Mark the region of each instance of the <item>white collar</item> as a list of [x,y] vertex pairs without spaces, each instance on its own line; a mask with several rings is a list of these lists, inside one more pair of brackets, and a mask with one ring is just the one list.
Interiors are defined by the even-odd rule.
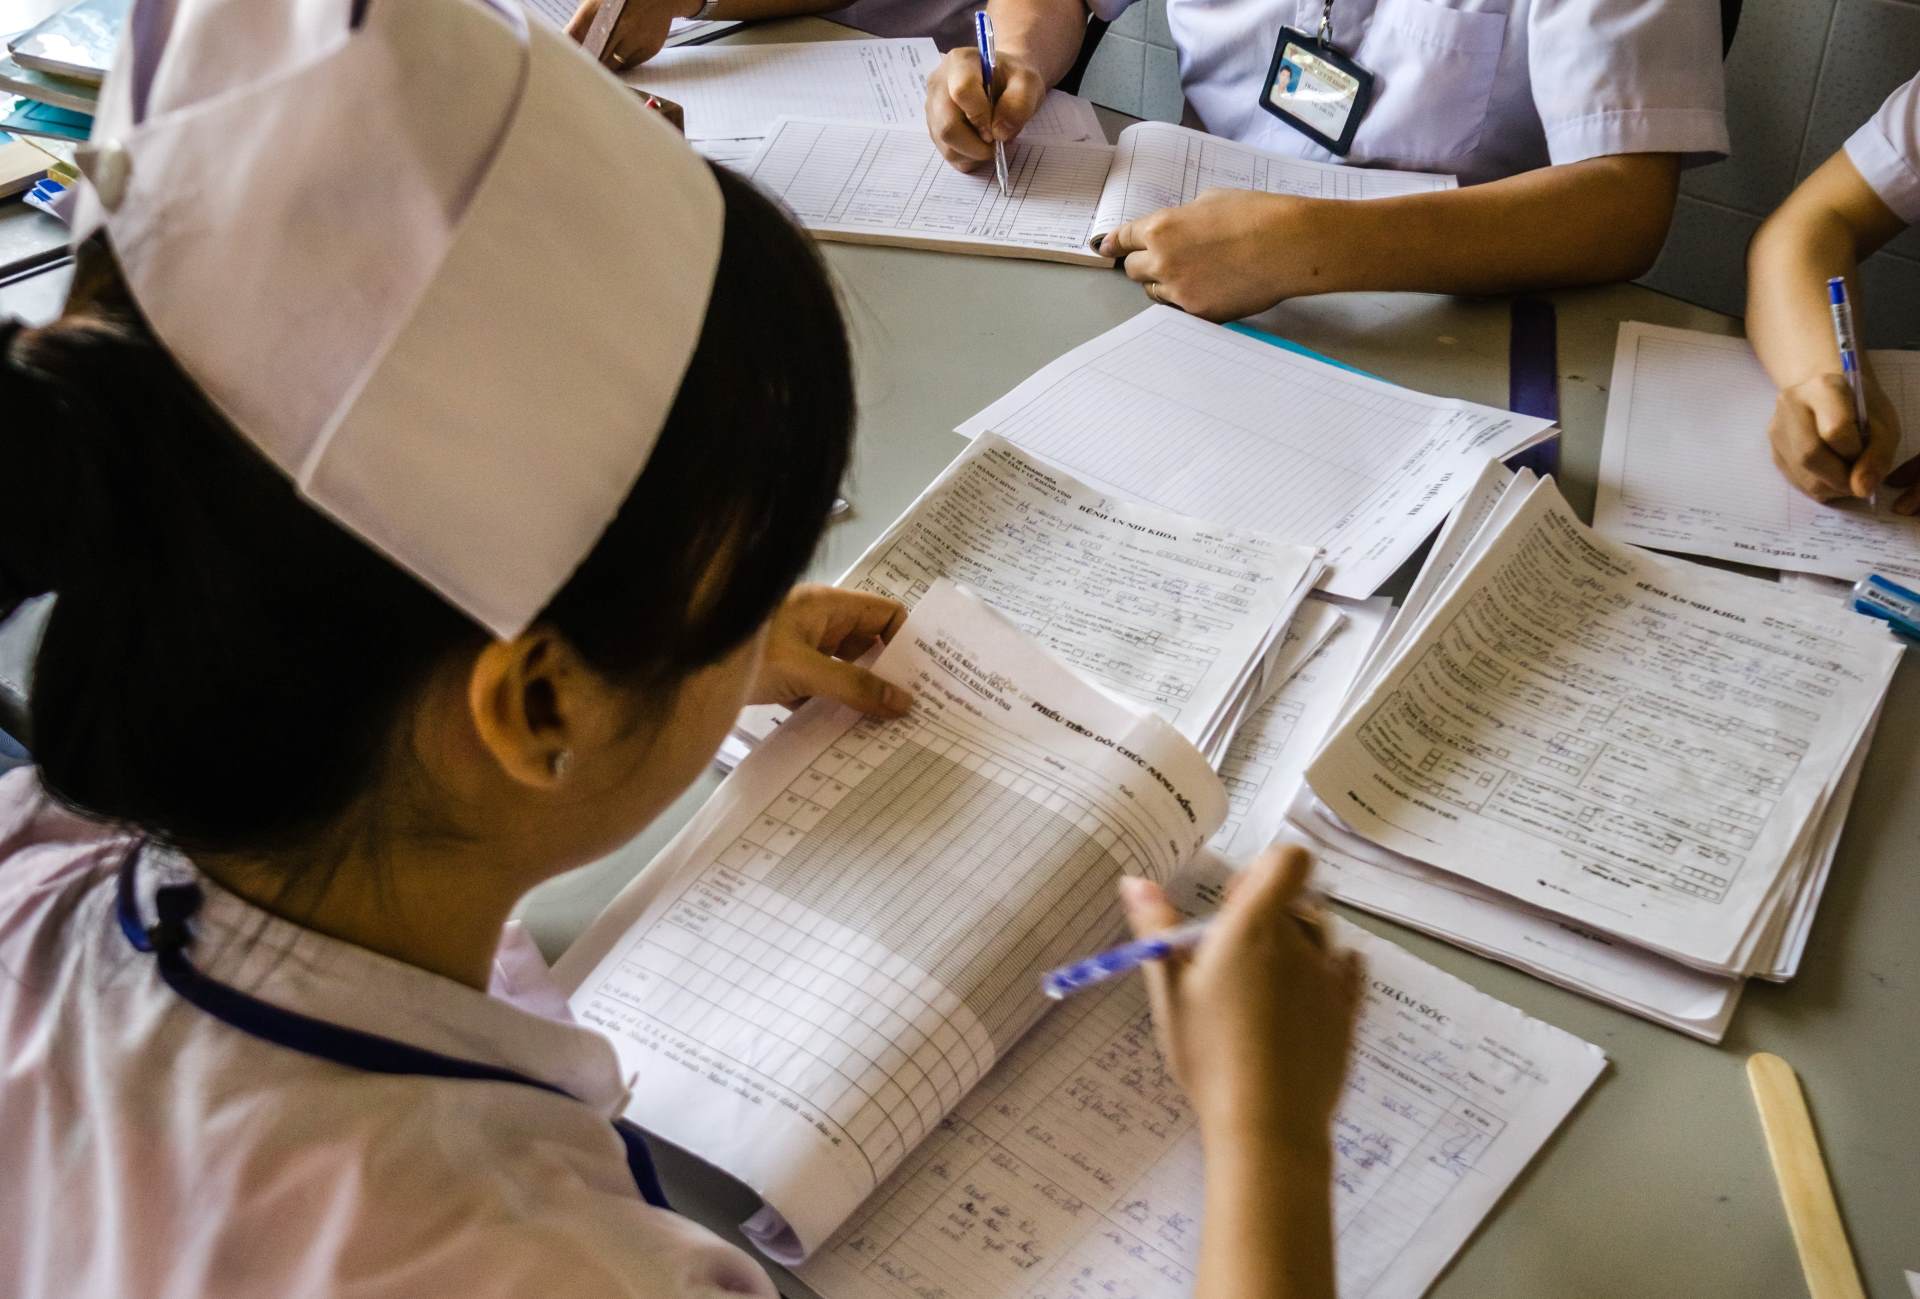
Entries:
[[193,922],[188,958],[201,974],[279,1008],[461,1059],[504,1068],[561,1089],[611,1120],[628,1099],[611,1044],[588,1028],[543,1017],[445,977],[281,919],[224,888],[177,853],[149,847],[136,868],[136,893],[142,918],[152,919],[152,894],[163,884],[193,882],[204,898]]

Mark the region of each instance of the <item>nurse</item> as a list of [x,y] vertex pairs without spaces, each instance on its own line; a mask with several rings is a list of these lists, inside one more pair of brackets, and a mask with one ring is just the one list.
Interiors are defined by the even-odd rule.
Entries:
[[[1316,160],[1450,173],[1462,188],[1358,203],[1223,190],[1123,225],[1102,243],[1152,298],[1213,319],[1238,319],[1291,297],[1344,290],[1404,290],[1480,294],[1630,279],[1652,266],[1669,228],[1680,167],[1727,153],[1718,10],[1709,0],[1171,0],[1167,10],[1192,126],[1282,154]],[[967,53],[955,50],[930,79],[927,110],[930,133],[952,165],[971,171],[992,157],[991,139],[1012,140],[1077,54],[1088,12],[1114,19],[1131,0],[990,0],[1004,82],[992,108]]]
[[1898,414],[1875,377],[1865,351],[1860,356],[1869,419],[1864,429],[1859,425],[1850,388],[1842,370],[1828,305],[1827,280],[1844,276],[1857,317],[1861,303],[1856,278],[1859,262],[1920,219],[1920,74],[1897,89],[1844,146],[1801,183],[1757,233],[1749,249],[1748,335],[1780,392],[1768,431],[1774,459],[1783,474],[1801,491],[1821,501],[1872,497],[1885,483],[1892,487],[1891,509],[1904,515],[1920,515],[1920,456],[1894,468],[1902,436]]
[[[825,695],[888,714],[913,703],[848,660],[901,625],[891,601],[793,583],[816,545],[848,457],[853,394],[843,321],[811,244],[748,185],[708,165],[564,39],[478,0],[179,0],[137,5],[85,159],[76,282],[64,318],[44,328],[0,326],[1,614],[35,594],[57,592],[32,688],[33,766],[0,777],[0,1271],[12,1296],[769,1296],[776,1291],[749,1257],[668,1209],[639,1134],[614,1124],[627,1092],[608,1041],[565,1019],[563,1000],[521,972],[519,1006],[489,993],[504,921],[529,888],[630,840],[703,771],[742,703]],[[1206,944],[1151,985],[1170,1061],[1191,1086],[1210,1161],[1201,1296],[1270,1292],[1284,1273],[1306,1294],[1331,1295],[1330,1124],[1358,993],[1358,968],[1291,918],[1307,863],[1278,853],[1253,868]],[[1143,932],[1172,919],[1158,890],[1137,884],[1124,900]]]

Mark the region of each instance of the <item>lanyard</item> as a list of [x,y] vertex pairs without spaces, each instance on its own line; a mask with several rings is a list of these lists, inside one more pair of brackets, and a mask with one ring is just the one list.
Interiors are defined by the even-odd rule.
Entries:
[[[275,1006],[206,976],[190,963],[185,951],[192,940],[188,925],[202,903],[201,889],[190,883],[161,886],[154,895],[158,921],[151,929],[142,926],[135,895],[135,869],[143,843],[133,845],[119,869],[116,914],[121,928],[136,950],[154,953],[161,978],[183,999],[217,1019],[253,1037],[324,1060],[372,1073],[515,1083],[573,1099],[564,1089],[508,1069],[450,1056]],[[669,1208],[640,1129],[622,1119],[612,1123],[624,1146],[630,1173],[643,1200],[656,1207]]]

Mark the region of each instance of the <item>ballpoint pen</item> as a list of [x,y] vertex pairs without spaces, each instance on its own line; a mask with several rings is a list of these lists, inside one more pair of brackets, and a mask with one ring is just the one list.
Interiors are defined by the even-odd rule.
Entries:
[[[1854,320],[1843,277],[1832,277],[1828,282],[1830,310],[1843,372],[1853,398],[1857,430],[1864,449],[1869,433],[1869,420],[1864,385],[1857,348]],[[1877,490],[1869,498],[1870,506],[1877,508]]]
[[[995,58],[993,25],[987,13],[983,10],[976,13],[976,38],[983,84],[990,108],[995,103]],[[1010,196],[1010,180],[1004,142],[996,138],[993,143],[996,180],[1002,196]]]
[[1055,969],[1042,976],[1042,989],[1050,999],[1060,1000],[1071,994],[1121,976],[1151,961],[1162,959],[1176,952],[1190,950],[1198,944],[1210,926],[1209,918],[1185,922],[1145,938],[1137,939]]

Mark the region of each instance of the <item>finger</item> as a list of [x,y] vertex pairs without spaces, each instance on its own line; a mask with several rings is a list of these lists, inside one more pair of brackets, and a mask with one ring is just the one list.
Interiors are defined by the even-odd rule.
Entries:
[[787,678],[793,693],[828,697],[872,715],[891,717],[903,716],[912,707],[913,695],[903,688],[885,681],[868,669],[816,652],[795,665]]
[[[832,644],[822,644],[821,648],[840,647],[834,651],[840,657],[856,657],[875,641],[889,642],[905,621],[908,611],[899,601],[873,593],[829,588],[822,598],[831,601],[830,614],[825,637]],[[851,654],[844,652],[855,643],[859,648]]]
[[583,41],[589,30],[599,7],[599,0],[584,0],[578,6],[566,29],[567,35],[576,42]]
[[1047,94],[1047,86],[1037,73],[1023,66],[1017,66],[1007,73],[1001,90],[991,112],[990,137],[1005,142],[1013,140],[1039,109]]
[[[1120,882],[1122,903],[1130,929],[1137,939],[1147,937],[1178,924],[1179,917],[1160,887],[1151,881],[1135,877],[1123,877]],[[1146,962],[1141,968],[1147,987],[1150,1009],[1155,1023],[1162,1035],[1163,1053],[1172,1058],[1168,1050],[1171,1040],[1174,986],[1184,961],[1183,956]]]
[[1119,258],[1143,249],[1147,246],[1138,222],[1126,221],[1113,231],[1104,236],[1098,248],[1099,255]]
[[1898,429],[1885,420],[1876,416],[1869,421],[1867,447],[1853,464],[1849,484],[1852,494],[1863,499],[1873,495],[1879,488],[1891,469],[1899,448],[1900,436]]
[[1811,412],[1801,403],[1782,396],[1768,431],[1776,464],[1798,489],[1817,500],[1829,501],[1849,494],[1850,467],[1818,437]]
[[1862,453],[1865,445],[1858,425],[1850,392],[1842,385],[1823,383],[1818,385],[1804,385],[1800,390],[1817,437],[1840,459],[1850,463]]
[[1245,870],[1242,886],[1223,909],[1222,918],[1234,920],[1242,924],[1274,921],[1296,911],[1312,867],[1311,856],[1296,844],[1270,846]]
[[939,151],[949,164],[962,171],[972,171],[992,158],[992,146],[979,137],[972,125],[942,87],[936,87],[929,98],[927,110],[929,133]]
[[946,98],[978,143],[990,149],[993,107],[979,78],[977,65],[970,57],[954,58],[950,56],[945,67],[944,88]]
[[1913,516],[1920,513],[1920,485],[1908,489],[1895,501],[1893,508],[1896,513],[1906,516]]
[[1138,283],[1145,284],[1157,282],[1162,279],[1163,259],[1157,254],[1151,251],[1137,251],[1127,254],[1122,263],[1122,268],[1128,277]]

